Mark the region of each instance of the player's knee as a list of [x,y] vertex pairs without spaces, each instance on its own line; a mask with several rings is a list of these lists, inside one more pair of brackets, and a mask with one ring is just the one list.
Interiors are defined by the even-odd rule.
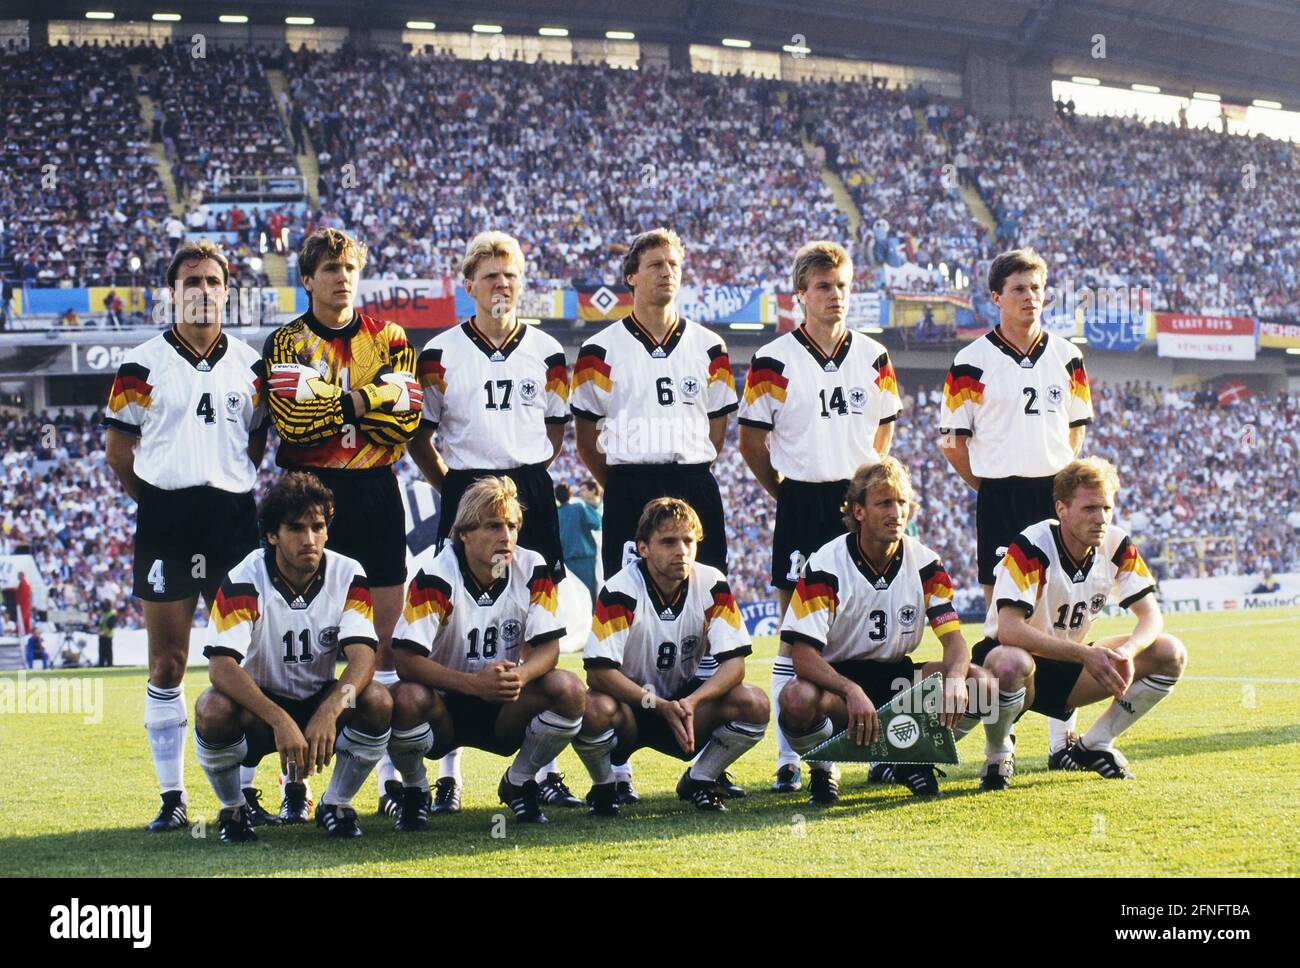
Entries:
[[736,698],[739,711],[746,722],[767,722],[770,716],[770,703],[765,693],[755,687],[742,685],[738,688]]
[[229,698],[214,689],[209,688],[200,695],[195,706],[195,725],[199,733],[207,739],[216,739],[236,729],[239,709]]
[[394,701],[388,688],[372,680],[357,698],[357,713],[370,724],[384,728],[391,721],[394,710]]
[[819,695],[819,690],[810,684],[797,679],[785,687],[781,695],[781,714],[783,723],[796,730],[806,730],[812,725],[817,716]]
[[618,710],[618,702],[606,694],[592,691],[587,691],[585,699],[582,733],[589,735],[603,732],[612,727]]
[[389,690],[392,707],[392,723],[397,728],[408,729],[428,719],[431,696],[427,688],[417,683],[409,682],[400,682]]
[[556,710],[571,718],[576,718],[584,714],[586,690],[577,676],[570,672],[562,670],[552,670],[546,675],[548,693]]
[[149,662],[149,682],[160,688],[174,688],[180,685],[183,679],[187,663],[187,656],[183,653],[178,653],[172,650],[168,650],[159,654],[151,656]]
[[1171,676],[1181,676],[1185,668],[1187,660],[1187,651],[1185,645],[1177,637],[1163,632],[1156,639],[1152,646],[1153,652],[1153,657],[1156,661],[1160,673]]
[[1034,670],[1033,658],[1025,650],[1013,647],[999,646],[986,657],[983,664],[986,669],[999,680],[1000,686],[1005,692],[1021,687]]

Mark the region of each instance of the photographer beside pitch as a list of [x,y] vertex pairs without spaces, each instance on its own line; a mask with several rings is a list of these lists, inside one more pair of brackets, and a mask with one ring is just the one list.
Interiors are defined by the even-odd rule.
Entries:
[[[888,457],[855,471],[845,495],[844,522],[849,532],[829,541],[809,557],[782,622],[780,640],[790,646],[796,678],[784,688],[779,725],[792,749],[803,755],[844,729],[859,746],[874,743],[880,731],[877,709],[933,672],[943,673],[940,721],[960,739],[979,723],[980,690],[992,693],[991,675],[974,664],[952,605],[952,583],[937,554],[903,532],[915,504],[910,476],[899,460]],[[933,765],[874,766],[870,779],[903,783],[917,796],[940,793]],[[986,753],[1001,750],[1020,707],[1020,695],[1001,693],[996,719],[986,723]],[[920,645],[928,622],[943,645],[944,658],[918,667],[909,655]],[[838,800],[838,783],[828,770],[813,765],[826,794],[809,802],[828,806]],[[999,789],[998,762],[991,758],[981,775],[980,789]]]
[[[208,625],[209,644],[205,649],[212,686],[196,701],[196,755],[221,803],[218,824],[223,843],[256,841],[251,810],[241,793],[240,766],[253,767],[268,753],[278,752],[282,771],[293,781],[324,770],[334,756],[334,771],[316,813],[317,822],[331,837],[361,837],[352,800],[387,748],[392,704],[388,691],[373,679],[377,643],[368,580],[359,562],[325,548],[333,513],[333,496],[313,475],[288,472],[274,484],[262,501],[260,528],[269,547],[253,551],[222,580]],[[340,679],[333,678],[340,651],[348,661]]]
[[[1114,740],[1170,693],[1185,670],[1187,652],[1180,640],[1164,631],[1153,580],[1138,550],[1124,531],[1110,523],[1120,482],[1116,468],[1104,459],[1092,457],[1071,462],[1057,474],[1053,487],[1056,517],[1033,524],[1014,538],[996,571],[994,598],[984,628],[985,639],[973,650],[975,659],[1012,686],[1026,689],[1025,707],[1057,721],[1071,719],[1077,707],[1114,698],[1089,731],[1064,751],[1062,769],[1091,770],[1108,779],[1133,779],[1125,758],[1113,746]],[[1091,624],[1112,598],[1138,618],[1133,632],[1086,642]],[[1002,756],[1013,759],[1009,743]]]

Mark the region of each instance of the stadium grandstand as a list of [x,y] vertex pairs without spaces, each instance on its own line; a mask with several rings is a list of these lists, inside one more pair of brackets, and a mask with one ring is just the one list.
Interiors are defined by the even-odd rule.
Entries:
[[[833,0],[808,9],[764,0],[581,3],[503,2],[473,15],[457,4],[309,0],[285,18],[282,5],[250,0],[227,16],[208,4],[16,2],[0,23],[0,414],[0,562],[32,561],[47,615],[88,616],[109,601],[127,629],[142,624],[129,590],[134,508],[108,469],[98,419],[121,355],[165,326],[169,299],[161,274],[180,240],[213,239],[231,258],[230,331],[258,348],[272,328],[307,308],[294,254],[314,228],[343,227],[370,247],[361,302],[404,326],[417,347],[473,311],[455,276],[469,238],[488,227],[516,234],[529,262],[524,314],[574,353],[588,334],[630,311],[618,265],[634,233],[663,223],[687,245],[681,312],[725,336],[739,385],[755,348],[797,324],[789,266],[801,243],[827,237],[848,246],[857,270],[849,321],[889,347],[905,398],[892,450],[912,471],[921,494],[916,530],[945,559],[967,613],[983,608],[974,563],[974,498],[936,449],[938,398],[953,354],[995,322],[985,285],[989,259],[1007,247],[1035,246],[1050,264],[1047,327],[1083,346],[1098,416],[1084,447],[1117,463],[1125,483],[1117,512],[1162,581],[1231,577],[1243,595],[1276,573],[1300,590],[1300,43],[1300,4],[1269,0],[954,3]],[[734,422],[719,464],[735,590],[743,602],[765,601],[774,504],[740,459]],[[587,476],[569,433],[551,477],[574,487]],[[421,473],[404,459],[398,472],[412,489]]]

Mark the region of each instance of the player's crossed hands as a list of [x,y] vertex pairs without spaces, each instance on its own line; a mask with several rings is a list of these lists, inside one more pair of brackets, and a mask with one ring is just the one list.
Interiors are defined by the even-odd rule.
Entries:
[[684,701],[661,701],[656,703],[655,709],[665,720],[682,750],[688,754],[694,754],[695,748],[693,721],[694,711],[692,705]]
[[523,684],[514,664],[501,660],[484,667],[474,677],[477,683],[477,693],[480,698],[491,702],[506,703],[518,700]]
[[854,682],[847,691],[845,696],[848,713],[847,733],[858,746],[870,745],[876,742],[879,736],[879,719],[876,709],[861,687]]
[[1083,665],[1096,682],[1117,698],[1123,695],[1132,681],[1134,673],[1132,660],[1125,655],[1115,650],[1100,646],[1093,646],[1085,649]]

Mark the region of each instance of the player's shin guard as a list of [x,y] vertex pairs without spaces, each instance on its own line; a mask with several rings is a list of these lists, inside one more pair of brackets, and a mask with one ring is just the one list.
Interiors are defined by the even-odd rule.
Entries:
[[1087,749],[1095,751],[1111,749],[1115,739],[1171,692],[1179,679],[1175,677],[1152,674],[1136,680],[1120,698],[1113,700],[1110,706],[1095,722],[1081,741]]
[[184,790],[183,773],[184,741],[188,717],[183,687],[163,688],[147,682],[144,722],[151,750],[155,772],[162,791]]
[[511,785],[521,786],[532,780],[539,769],[557,756],[567,746],[571,743],[581,728],[582,718],[570,719],[553,710],[545,710],[533,718],[527,726],[518,755],[507,771],[507,777]]
[[322,798],[322,804],[350,807],[353,799],[369,774],[384,756],[391,737],[391,729],[380,735],[366,734],[346,725],[339,733],[335,742],[335,762],[332,777]]
[[450,777],[456,780],[459,785],[462,781],[461,764],[463,753],[463,747],[459,747],[447,754],[439,760],[439,779]]
[[423,757],[434,747],[434,734],[428,723],[422,723],[408,730],[392,729],[387,749],[388,755],[401,773],[404,784],[413,787],[418,786],[427,791],[429,785]]
[[1009,693],[1000,691],[998,697],[998,705],[995,719],[985,724],[986,740],[986,758],[1000,760],[1010,757],[1014,752],[1014,745],[1011,740],[1011,734],[1016,718],[1023,706],[1025,698],[1025,688]]
[[[832,737],[834,733],[833,725],[829,717],[824,717],[820,723],[816,724],[809,732],[802,734],[795,734],[788,732],[778,721],[778,729],[785,737],[793,751],[801,756]],[[810,766],[829,768],[831,763],[810,763]]]
[[[385,753],[381,758],[376,771],[378,786],[381,793],[385,792],[387,782],[394,780],[398,782],[403,782],[403,777],[398,774],[398,768],[394,765],[394,761]],[[373,675],[373,680],[386,687],[391,691],[393,686],[401,680],[395,670],[376,670]]]
[[[780,696],[785,686],[796,678],[791,657],[777,656],[773,668],[770,690],[773,721],[779,722],[781,708]],[[797,766],[800,762],[799,756],[791,747],[783,731],[777,728],[777,746],[778,750],[777,769],[788,764]]]
[[767,724],[736,721],[731,721],[723,724],[714,730],[709,741],[700,752],[689,771],[693,779],[704,781],[714,781],[737,759],[760,742],[766,732]]
[[615,773],[611,763],[611,755],[617,744],[617,736],[612,728],[594,737],[587,737],[581,734],[575,737],[572,744],[575,751],[591,776],[594,786],[615,782]]
[[1069,735],[1077,730],[1077,710],[1074,710],[1068,719],[1063,721],[1048,717],[1049,754],[1054,753],[1066,747]]
[[245,804],[241,782],[241,762],[249,754],[246,736],[242,734],[231,744],[209,744],[194,730],[196,756],[223,808],[239,808]]

